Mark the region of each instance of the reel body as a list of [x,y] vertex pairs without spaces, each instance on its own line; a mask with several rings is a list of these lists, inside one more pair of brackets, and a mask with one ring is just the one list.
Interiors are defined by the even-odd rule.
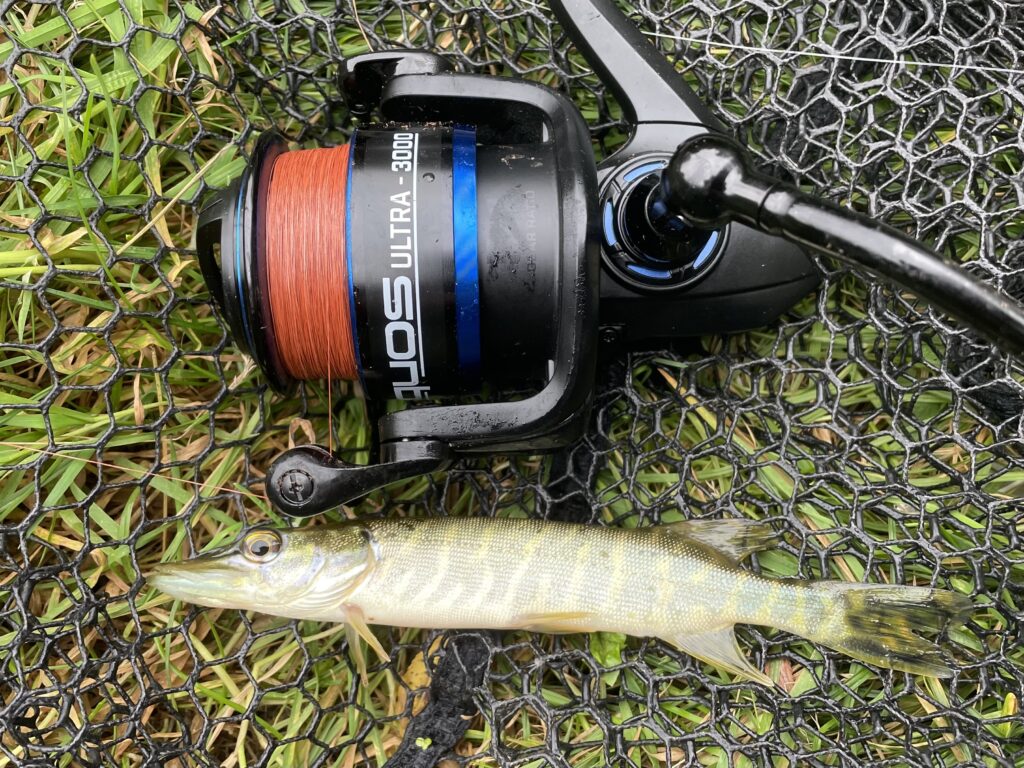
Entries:
[[[610,1],[553,3],[571,37],[621,102],[634,128],[628,144],[597,168],[586,123],[568,98],[534,82],[452,72],[445,58],[421,51],[386,51],[354,57],[345,63],[340,82],[353,116],[381,115],[386,122],[358,127],[350,141],[344,222],[350,298],[352,336],[380,459],[368,466],[351,465],[318,446],[297,447],[279,458],[268,473],[267,494],[279,509],[293,515],[316,514],[395,480],[445,468],[459,456],[557,449],[580,437],[585,427],[601,341],[610,355],[668,338],[744,330],[769,323],[815,286],[818,274],[798,247],[736,223],[665,239],[649,225],[643,203],[681,140],[722,128],[668,64]],[[239,345],[250,353],[276,388],[287,387],[291,378],[275,348],[274,320],[268,306],[262,219],[273,164],[286,149],[279,137],[261,136],[245,176],[201,212],[196,244],[207,282]],[[379,404],[392,398],[432,402],[385,414]],[[489,402],[459,403],[458,397],[483,391]]]
[[[557,449],[580,437],[586,424],[599,354],[656,346],[671,338],[741,331],[769,324],[817,285],[819,275],[801,245],[852,261],[913,289],[920,278],[922,293],[938,305],[1015,350],[1024,349],[1024,311],[899,233],[811,198],[748,169],[739,148],[656,48],[607,0],[553,0],[552,7],[574,42],[618,100],[631,127],[629,140],[596,167],[587,126],[568,98],[534,82],[453,72],[444,58],[427,52],[395,50],[356,56],[344,64],[340,82],[352,115],[365,120],[378,112],[385,122],[358,127],[347,149],[343,210],[336,217],[345,245],[330,256],[345,266],[336,304],[322,322],[347,323],[380,461],[364,466],[349,464],[317,445],[292,449],[275,462],[267,476],[267,496],[284,513],[300,516],[318,513],[394,481],[446,468],[459,456]],[[268,278],[266,215],[271,178],[286,150],[280,138],[262,136],[244,177],[201,211],[196,245],[206,281],[238,344],[252,355],[275,387],[287,387],[292,374],[282,360]],[[421,401],[404,410],[384,414],[380,404],[391,398]],[[484,392],[484,403],[462,397]]]
[[[416,52],[367,56],[351,62],[358,88],[377,89],[382,69],[407,72],[388,80],[376,105],[389,123],[355,131],[350,147],[345,226],[350,285],[353,335],[369,407],[391,398],[420,400],[492,390],[491,403],[421,405],[374,418],[381,461],[369,466],[351,465],[312,445],[290,451],[275,462],[268,478],[268,494],[278,507],[294,514],[313,514],[399,479],[447,467],[458,455],[557,448],[579,437],[584,426],[596,367],[599,252],[596,209],[597,177],[587,127],[576,108],[563,96],[535,83],[449,72],[444,59]],[[238,343],[252,355],[275,386],[287,386],[290,379],[273,347],[274,335],[265,289],[260,207],[266,205],[267,169],[284,148],[276,138],[262,136],[247,174],[201,212],[196,245],[207,282]]]

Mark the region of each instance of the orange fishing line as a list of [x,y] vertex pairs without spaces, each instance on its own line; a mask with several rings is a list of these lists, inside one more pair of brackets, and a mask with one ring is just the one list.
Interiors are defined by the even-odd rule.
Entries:
[[350,380],[358,377],[351,319],[350,297],[345,246],[345,201],[349,149],[348,144],[334,148],[290,151],[277,156],[272,168],[265,210],[265,265],[270,313],[278,359],[291,378],[302,380],[329,379],[333,376]]

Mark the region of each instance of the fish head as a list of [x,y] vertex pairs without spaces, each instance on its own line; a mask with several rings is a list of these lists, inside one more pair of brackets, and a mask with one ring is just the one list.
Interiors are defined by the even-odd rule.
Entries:
[[293,529],[255,528],[246,533],[238,543],[229,550],[174,563],[160,564],[147,576],[148,583],[163,592],[181,600],[203,606],[250,610],[292,618],[339,621],[344,619],[346,601],[371,572],[377,560],[377,546],[370,531],[357,523],[339,526]]

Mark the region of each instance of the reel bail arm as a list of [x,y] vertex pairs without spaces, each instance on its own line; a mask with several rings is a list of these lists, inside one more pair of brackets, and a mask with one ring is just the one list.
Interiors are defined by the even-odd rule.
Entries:
[[354,119],[361,121],[369,118],[380,103],[385,88],[393,77],[410,74],[432,75],[452,71],[451,64],[443,57],[432,52],[406,49],[396,49],[385,51],[365,53],[347,59],[342,63],[339,75],[339,83],[346,106]]
[[274,507],[283,513],[295,517],[305,517],[323,513],[342,503],[348,503],[390,483],[446,469],[451,465],[454,457],[448,446],[440,441],[384,443],[381,448],[381,463],[366,465],[356,465],[339,458],[321,446],[309,445],[294,448],[281,455],[270,468],[266,484],[267,495]]

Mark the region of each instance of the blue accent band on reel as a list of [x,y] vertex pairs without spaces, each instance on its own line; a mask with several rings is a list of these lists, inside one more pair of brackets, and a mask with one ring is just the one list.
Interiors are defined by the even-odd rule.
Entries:
[[615,247],[617,244],[617,239],[614,227],[614,209],[611,201],[606,201],[604,205],[603,216],[603,228],[605,240],[609,247]]
[[346,173],[344,233],[346,267],[348,280],[351,330],[356,366],[360,382],[364,393],[367,391],[359,345],[359,338],[356,311],[356,303],[353,278],[351,225],[352,217],[352,183],[354,159],[354,146],[358,129],[352,132],[350,139]]
[[454,128],[452,138],[453,200],[453,230],[455,282],[456,341],[460,373],[466,384],[479,378],[481,361],[480,307],[479,292],[477,218],[476,138],[474,129]]
[[251,173],[247,170],[239,186],[235,209],[234,224],[234,263],[236,290],[241,311],[240,315],[246,339],[246,343],[251,354],[256,349],[249,321],[249,315],[245,299],[245,292],[243,287],[242,264],[242,210],[246,189],[251,180]]
[[714,252],[719,239],[719,230],[714,230],[711,234],[706,242],[704,247],[692,265],[692,269],[699,269],[704,263]]
[[669,280],[672,276],[672,272],[668,270],[660,271],[647,268],[634,264],[628,264],[627,269],[635,273],[646,277],[663,280]]
[[623,178],[623,183],[628,183],[640,177],[662,169],[667,165],[667,161],[663,160],[659,160],[644,164],[628,172]]

